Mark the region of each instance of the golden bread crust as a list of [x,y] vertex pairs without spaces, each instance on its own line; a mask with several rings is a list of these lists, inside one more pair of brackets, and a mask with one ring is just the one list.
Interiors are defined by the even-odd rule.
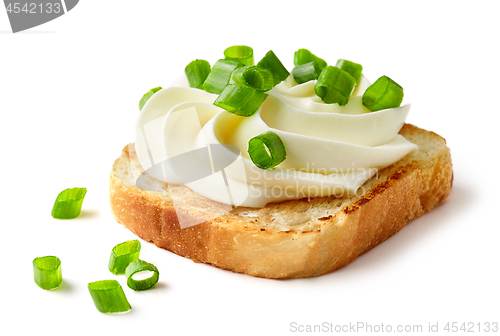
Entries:
[[[113,166],[110,178],[110,201],[112,213],[115,219],[143,239],[196,262],[208,263],[221,268],[258,277],[273,278],[299,278],[317,276],[328,273],[344,266],[401,230],[409,221],[429,211],[442,202],[450,194],[453,178],[451,156],[443,138],[436,134],[406,123],[399,133],[419,146],[419,151],[380,171],[378,175],[365,183],[366,193],[350,198],[319,197],[308,200],[295,200],[268,204],[263,209],[238,208],[201,224],[181,229],[178,218],[185,209],[175,209],[166,186],[163,191],[151,192],[138,189],[135,185],[135,180],[141,171],[133,145],[127,145]],[[203,217],[204,209],[217,206],[215,201],[205,200],[185,187],[185,197],[191,204],[202,205],[186,211],[186,216]]]

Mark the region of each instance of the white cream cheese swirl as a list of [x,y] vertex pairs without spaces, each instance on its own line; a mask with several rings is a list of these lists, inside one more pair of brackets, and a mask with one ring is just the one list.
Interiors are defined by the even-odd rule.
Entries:
[[[259,110],[250,117],[237,116],[213,105],[217,95],[189,87],[185,76],[168,88],[161,90],[151,97],[142,110],[137,123],[136,150],[142,166],[153,177],[171,184],[185,184],[196,192],[215,201],[236,206],[262,207],[271,202],[308,197],[355,194],[365,182],[381,169],[397,161],[409,153],[419,148],[398,134],[406,119],[411,105],[371,112],[361,103],[362,94],[369,85],[368,81],[362,77],[346,106],[324,103],[314,93],[315,80],[297,86],[291,76],[287,80],[273,88]],[[247,152],[249,139],[267,131],[272,131],[279,135],[285,146],[287,153],[286,159],[273,169],[261,170],[252,163]],[[185,159],[180,170],[178,160],[184,153],[197,153]],[[209,148],[210,163],[197,157],[203,156],[203,149]],[[208,170],[213,174],[200,173]],[[187,180],[181,175],[190,175]]]

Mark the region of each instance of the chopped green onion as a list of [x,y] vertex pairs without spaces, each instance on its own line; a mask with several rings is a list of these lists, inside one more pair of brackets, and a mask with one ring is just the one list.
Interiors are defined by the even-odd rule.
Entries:
[[221,59],[216,62],[212,68],[210,73],[205,81],[203,85],[204,90],[211,93],[220,94],[229,82],[232,72],[236,69],[245,65],[234,60]]
[[46,256],[44,257],[38,257],[33,260],[34,279],[36,284],[42,289],[49,290],[57,287],[61,284],[62,280],[61,263],[60,259],[54,256]]
[[337,103],[341,106],[346,105],[353,90],[356,83],[355,79],[347,72],[337,67],[332,66],[328,66],[324,68],[319,77],[316,84],[315,89],[316,94],[327,104]]
[[311,62],[316,61],[321,71],[326,67],[327,63],[326,61],[318,57],[306,49],[298,49],[294,54],[294,65],[297,66],[305,64]]
[[321,72],[318,63],[313,61],[302,65],[297,66],[292,70],[292,74],[294,77],[295,81],[297,84],[301,84],[309,81],[318,79],[319,76]]
[[274,84],[276,85],[286,79],[290,74],[277,57],[272,50],[269,50],[263,58],[259,61],[257,65],[266,69],[272,72],[274,77]]
[[111,254],[108,266],[109,270],[114,274],[124,274],[127,267],[131,262],[137,260],[139,257],[141,246],[140,242],[137,240],[130,240],[117,245],[113,248]]
[[53,218],[60,219],[70,219],[78,217],[80,214],[83,201],[86,194],[87,190],[86,188],[70,188],[66,189],[59,193],[55,201],[51,214]]
[[242,45],[236,45],[234,46],[229,47],[224,51],[224,55],[225,59],[228,59],[237,61],[245,65],[254,65],[254,61],[253,50],[251,47]]
[[385,109],[399,107],[402,102],[404,94],[402,87],[387,76],[383,76],[378,79],[370,86],[366,90],[362,98],[363,105],[372,111],[377,111]]
[[352,62],[347,60],[341,59],[340,58],[337,62],[336,67],[337,67],[349,73],[356,81],[356,83],[360,81],[362,71],[362,67],[360,64]]
[[274,85],[274,77],[272,73],[268,70],[259,66],[244,66],[233,71],[231,78],[230,83],[235,83],[250,86],[256,89],[264,92],[270,90]]
[[189,83],[190,87],[197,88],[201,88],[206,79],[211,71],[210,65],[208,61],[199,59],[196,59],[188,64],[185,68],[185,73]]
[[272,168],[284,161],[286,157],[286,152],[284,144],[278,135],[272,131],[268,131],[250,139],[248,145],[248,152],[252,161],[258,168],[265,169]]
[[226,110],[227,111],[237,115],[247,117],[252,115],[256,112],[267,97],[267,94],[254,88],[240,84],[231,84],[227,85],[213,104]]
[[[159,278],[159,274],[158,270],[154,265],[138,259],[130,263],[126,270],[125,274],[127,279],[127,286],[136,291],[144,290],[148,289],[152,287],[157,283]],[[133,276],[137,273],[144,271],[154,272],[152,276],[146,279],[138,280],[133,279]]]
[[98,310],[103,313],[115,313],[129,311],[131,307],[128,301],[120,284],[115,280],[102,280],[100,281],[92,282],[88,284],[88,289],[95,305]]
[[145,94],[144,95],[141,99],[139,105],[139,109],[142,110],[142,109],[148,100],[157,92],[163,88],[161,87],[157,87],[152,89]]

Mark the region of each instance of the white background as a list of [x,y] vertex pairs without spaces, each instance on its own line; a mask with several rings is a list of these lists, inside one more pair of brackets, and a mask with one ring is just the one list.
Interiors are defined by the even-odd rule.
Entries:
[[[499,55],[497,38],[500,32],[495,1],[417,1],[312,1],[276,4],[271,1],[137,1],[82,1],[69,13],[53,21],[24,32],[12,34],[5,11],[0,8],[0,100],[2,160],[0,254],[0,333],[4,335],[112,335],[140,333],[160,335],[293,335],[292,322],[302,326],[326,323],[337,325],[361,322],[377,325],[405,325],[438,323],[441,331],[446,322],[500,322],[498,186]],[[332,64],[341,57],[363,64],[365,76],[372,80],[387,74],[405,88],[405,102],[413,105],[407,121],[445,136],[452,153],[455,177],[452,193],[443,205],[411,223],[407,228],[341,270],[317,278],[280,281],[255,278],[199,264],[143,242],[141,259],[154,263],[160,271],[160,282],[151,290],[135,293],[127,287],[124,276],[114,276],[106,268],[112,246],[136,237],[113,220],[108,203],[108,177],[112,163],[127,143],[132,142],[140,97],[152,87],[169,85],[190,61],[200,57],[213,64],[227,47],[238,43],[253,46],[257,61],[271,48],[291,71],[294,51],[306,47]],[[87,282],[117,278],[134,309],[125,315],[108,315],[97,312],[87,290]],[[51,254],[62,259],[63,285],[55,291],[44,291],[33,283],[32,259]],[[50,214],[57,193],[68,187],[88,187],[81,217],[65,221],[53,219]]]

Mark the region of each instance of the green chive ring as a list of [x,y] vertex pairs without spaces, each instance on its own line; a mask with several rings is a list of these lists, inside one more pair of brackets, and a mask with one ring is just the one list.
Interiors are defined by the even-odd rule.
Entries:
[[231,76],[231,82],[245,85],[250,86],[260,91],[266,92],[273,88],[274,84],[274,77],[271,71],[268,70],[259,66],[245,66],[234,70]]
[[312,80],[317,80],[321,72],[320,68],[317,62],[313,61],[302,65],[297,66],[292,70],[292,74],[296,83],[299,84],[305,83]]
[[[127,286],[135,291],[139,291],[148,289],[154,286],[158,282],[159,278],[159,274],[158,270],[154,265],[138,259],[130,263],[126,269],[125,273],[127,280]],[[148,271],[153,272],[153,275],[149,278],[138,280],[133,279],[134,275],[139,272],[143,272],[144,271]]]
[[70,188],[64,190],[58,194],[51,213],[52,217],[58,219],[72,219],[78,217],[80,214],[83,201],[86,194],[87,190],[86,188]]
[[286,156],[286,150],[282,141],[278,135],[272,131],[268,131],[250,139],[248,145],[248,152],[252,161],[258,168],[265,169],[273,168],[285,160]]
[[267,94],[252,87],[240,84],[228,84],[214,102],[213,104],[235,115],[247,117],[252,115],[256,112],[267,97]]
[[234,60],[249,66],[254,64],[254,59],[253,50],[251,47],[243,45],[234,45],[236,46],[227,47],[229,48],[225,49],[224,54],[225,59],[229,59]]
[[199,59],[196,59],[188,64],[185,68],[185,73],[189,83],[190,87],[197,88],[202,88],[205,81],[211,71],[211,67],[208,61]]
[[120,284],[115,280],[103,280],[92,282],[88,284],[88,289],[96,308],[103,313],[116,313],[128,311],[131,307],[128,301]]
[[317,63],[321,71],[327,66],[327,62],[324,60],[318,57],[306,49],[298,49],[294,54],[294,66],[297,66],[305,64],[314,61]]
[[339,59],[336,64],[336,68],[337,67],[349,73],[356,81],[356,84],[360,80],[362,72],[362,65],[347,60],[341,59]]
[[54,256],[45,256],[43,257],[38,257],[33,260],[34,279],[36,284],[41,288],[47,290],[53,289],[59,286],[62,281],[61,262],[59,258]]
[[263,58],[259,61],[257,65],[266,69],[273,73],[274,79],[274,85],[278,84],[287,78],[290,74],[272,50],[269,50]]
[[395,108],[400,106],[402,102],[404,94],[402,87],[387,76],[383,76],[378,79],[370,86],[368,87],[363,95],[362,100],[363,105],[372,111],[377,111],[390,108]]
[[317,81],[315,88],[315,93],[327,104],[337,103],[341,106],[346,105],[356,84],[355,79],[347,72],[334,66],[327,66],[322,71]]
[[137,240],[132,240],[124,242],[113,247],[109,261],[108,265],[108,269],[115,275],[120,274],[124,274],[127,267],[131,262],[137,260],[139,257],[141,246],[140,242]]
[[220,94],[230,81],[231,75],[235,69],[244,66],[243,64],[235,60],[227,59],[221,59],[216,62],[212,68],[211,71],[202,86],[205,91],[216,94]]

